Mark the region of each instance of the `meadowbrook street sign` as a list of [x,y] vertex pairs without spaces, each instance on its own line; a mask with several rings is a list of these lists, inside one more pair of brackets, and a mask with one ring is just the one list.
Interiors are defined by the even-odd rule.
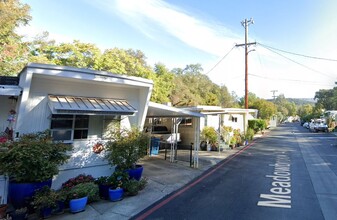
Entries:
[[260,200],[257,204],[258,206],[262,206],[280,208],[291,208],[291,180],[290,163],[290,159],[287,155],[283,154],[276,155],[276,160],[275,164],[270,164],[268,165],[274,167],[274,171],[272,175],[266,175],[266,178],[271,178],[272,180],[271,186],[269,194],[260,194]]

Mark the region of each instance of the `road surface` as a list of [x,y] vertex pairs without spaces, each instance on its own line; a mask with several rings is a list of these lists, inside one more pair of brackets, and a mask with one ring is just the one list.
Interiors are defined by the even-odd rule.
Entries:
[[132,219],[245,219],[269,219],[304,219],[308,220],[331,219],[337,219],[337,137],[330,133],[311,133],[297,123],[289,123],[272,130],[268,134],[242,150],[234,157],[228,158],[182,189],[168,196],[137,215]]

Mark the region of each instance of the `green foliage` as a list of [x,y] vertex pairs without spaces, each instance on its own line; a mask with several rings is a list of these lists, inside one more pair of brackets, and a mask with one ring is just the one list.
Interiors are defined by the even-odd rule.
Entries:
[[155,64],[154,72],[156,73],[151,78],[154,82],[153,95],[152,93],[151,101],[159,103],[170,102],[170,98],[174,84],[174,74],[170,72],[169,71],[163,64]]
[[142,132],[137,128],[133,128],[129,130],[127,129],[122,129],[117,131],[115,130],[110,132],[110,140],[106,144],[106,158],[112,166],[117,166],[119,169],[124,170],[135,167],[136,163],[147,154],[147,150],[150,138],[147,134]]
[[16,28],[22,25],[26,25],[31,18],[29,14],[30,7],[26,4],[21,4],[19,0],[8,0],[4,1],[0,1],[0,75],[15,75],[22,69],[25,64],[26,60],[27,45],[21,41],[21,37],[15,31]]
[[256,133],[265,129],[267,125],[266,121],[262,119],[256,119],[252,120],[248,120],[248,129],[253,129],[255,133]]
[[209,144],[213,144],[217,142],[218,138],[218,135],[216,131],[213,127],[205,126],[202,130],[201,135],[201,139],[208,142]]
[[242,143],[242,136],[240,130],[241,129],[234,129],[233,132],[233,138],[235,139],[235,143],[238,144]]
[[98,177],[97,179],[95,179],[94,183],[98,185],[110,185],[109,176],[102,176]]
[[252,128],[248,128],[245,134],[245,139],[248,140],[253,140],[254,135],[255,133],[253,129]]
[[110,185],[112,189],[124,188],[124,184],[128,181],[129,177],[128,173],[123,170],[115,170],[113,174],[109,177],[107,181],[108,181],[108,185]]
[[138,181],[134,179],[131,179],[126,182],[123,186],[123,187],[125,191],[126,195],[131,196],[137,195],[139,191],[143,190],[145,187],[147,183],[147,180],[144,178],[143,178]]
[[66,153],[72,149],[71,145],[58,142],[53,142],[48,129],[46,131],[22,135],[17,141],[0,144],[1,147],[7,148],[7,150],[0,153],[0,172],[6,173],[11,178],[17,182],[23,183],[24,182],[42,182],[50,179],[59,172],[58,167],[68,161],[69,155]]
[[81,183],[77,185],[76,185],[67,191],[67,200],[82,198],[88,196],[88,200],[89,202],[98,201],[99,199],[99,190],[98,185],[92,182],[87,182],[85,183]]
[[176,69],[172,71],[176,73],[174,80],[175,87],[172,89],[171,100],[174,106],[204,105],[219,105],[229,107],[232,105],[232,100],[230,94],[225,86],[220,87],[209,79],[209,77],[201,73],[203,70],[200,64],[194,64],[190,65],[187,65],[185,69]]
[[314,97],[317,101],[315,108],[316,112],[318,112],[317,110],[325,109],[326,110],[332,110],[337,109],[337,87],[332,88],[334,89],[322,89],[316,92]]
[[32,203],[31,203],[36,210],[40,210],[44,208],[54,208],[57,206],[58,196],[57,192],[54,190],[49,188],[48,186],[44,186],[44,187],[37,191],[35,193],[33,197]]

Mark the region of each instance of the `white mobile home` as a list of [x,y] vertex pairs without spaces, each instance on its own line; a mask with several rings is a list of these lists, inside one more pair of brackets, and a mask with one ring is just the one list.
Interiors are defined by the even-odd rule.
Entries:
[[[219,132],[221,126],[229,126],[235,129],[239,129],[243,134],[246,130],[248,125],[248,120],[256,118],[257,114],[257,110],[255,109],[226,108],[222,108],[219,106],[196,106],[192,107],[183,108],[190,111],[198,112],[206,116],[200,119],[200,124],[198,124],[200,131],[206,126],[214,127]],[[179,127],[183,143],[181,144],[189,144],[196,134],[194,132],[195,126],[191,118],[191,122],[186,124],[182,123]]]
[[31,63],[26,66],[18,76],[18,85],[11,85],[11,90],[4,85],[7,89],[0,90],[1,107],[0,128],[5,129],[9,126],[9,112],[13,109],[17,112],[12,116],[17,119],[12,125],[13,136],[50,129],[54,139],[73,144],[74,148],[71,158],[68,163],[60,168],[61,172],[53,181],[53,187],[58,187],[63,181],[80,173],[92,174],[94,177],[103,175],[107,175],[111,173],[110,167],[104,159],[104,153],[98,154],[92,151],[92,143],[103,138],[109,126],[113,123],[118,123],[122,126],[127,127],[135,126],[143,128],[153,85],[151,80],[135,77],[116,75],[106,72],[60,66]]

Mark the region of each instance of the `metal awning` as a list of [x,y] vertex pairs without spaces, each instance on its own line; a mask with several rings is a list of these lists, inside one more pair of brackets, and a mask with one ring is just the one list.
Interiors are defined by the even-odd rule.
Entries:
[[204,115],[200,113],[191,111],[184,109],[180,108],[176,108],[174,107],[161,104],[152,102],[150,102],[148,106],[148,108],[147,117],[150,118],[160,117],[162,118],[167,117],[171,118],[178,117],[204,117]]
[[22,89],[21,87],[14,85],[0,85],[0,95],[3,96],[17,96],[21,95]]
[[49,95],[49,106],[51,109],[53,114],[75,114],[98,115],[132,115],[136,113],[137,109],[130,105],[125,99],[103,98],[81,97],[67,96],[53,95]]

